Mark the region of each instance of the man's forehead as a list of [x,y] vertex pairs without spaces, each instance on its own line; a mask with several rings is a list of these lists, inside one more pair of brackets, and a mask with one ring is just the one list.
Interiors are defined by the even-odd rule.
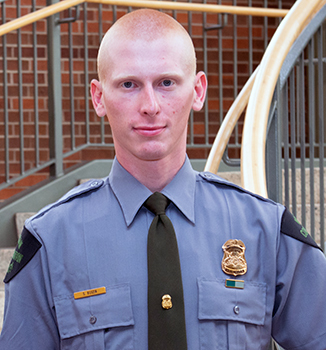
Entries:
[[107,50],[107,55],[111,56],[119,54],[122,55],[133,55],[133,53],[140,53],[146,55],[151,55],[156,54],[162,57],[171,55],[171,52],[176,51],[181,55],[185,51],[191,52],[191,47],[187,51],[187,43],[183,39],[183,38],[177,35],[166,35],[164,36],[158,37],[152,40],[142,37],[138,37],[133,39],[129,37],[120,38],[116,37],[112,38],[108,44]]
[[116,40],[115,44],[111,45],[102,69],[106,77],[108,73],[120,81],[124,77],[136,78],[140,74],[144,77],[152,77],[157,79],[161,76],[182,76],[189,73],[187,67],[191,65],[189,60],[183,49],[183,42],[173,38],[167,41],[160,39],[149,42],[141,39],[125,41],[122,43]]

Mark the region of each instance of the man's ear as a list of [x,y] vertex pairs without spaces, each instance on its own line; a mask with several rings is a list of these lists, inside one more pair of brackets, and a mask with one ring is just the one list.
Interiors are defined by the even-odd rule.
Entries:
[[100,117],[104,117],[106,114],[106,110],[102,100],[102,86],[100,82],[95,79],[94,78],[91,82],[91,91],[92,102],[97,115]]
[[200,71],[201,72],[198,72],[195,78],[195,98],[192,106],[193,110],[198,111],[202,109],[205,100],[207,88],[207,80],[206,76],[204,72]]

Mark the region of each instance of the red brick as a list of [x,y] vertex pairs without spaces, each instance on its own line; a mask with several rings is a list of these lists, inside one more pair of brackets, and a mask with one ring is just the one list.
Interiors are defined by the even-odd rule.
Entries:
[[113,158],[115,153],[113,149],[108,148],[104,148],[102,149],[86,149],[82,151],[82,158],[86,160],[103,159],[111,159]]
[[19,187],[29,187],[34,185],[42,181],[47,179],[49,177],[45,175],[34,174],[29,176],[28,177],[21,180],[16,183],[16,186]]
[[195,124],[194,127],[194,134],[197,135],[201,135],[205,134],[205,125],[203,124]]
[[8,188],[1,190],[0,191],[0,201],[2,201],[8,199],[14,195],[15,195],[23,191],[26,188],[18,188],[14,187],[12,188]]

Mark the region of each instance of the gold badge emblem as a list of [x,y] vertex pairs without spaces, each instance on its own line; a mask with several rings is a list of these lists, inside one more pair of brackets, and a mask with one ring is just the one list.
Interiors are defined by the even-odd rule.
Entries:
[[171,296],[167,294],[165,295],[163,295],[162,300],[162,308],[167,310],[172,308],[172,303]]
[[233,239],[228,241],[222,246],[224,253],[222,264],[222,269],[226,274],[235,276],[240,275],[244,275],[247,271],[247,263],[245,257],[245,250],[246,248],[244,244],[241,240]]

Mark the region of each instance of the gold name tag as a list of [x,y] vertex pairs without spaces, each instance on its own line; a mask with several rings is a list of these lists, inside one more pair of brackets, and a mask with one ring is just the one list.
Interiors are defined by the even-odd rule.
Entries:
[[102,287],[98,288],[82,291],[74,293],[74,298],[77,299],[89,297],[97,295],[104,294],[106,293],[106,289],[105,287]]

